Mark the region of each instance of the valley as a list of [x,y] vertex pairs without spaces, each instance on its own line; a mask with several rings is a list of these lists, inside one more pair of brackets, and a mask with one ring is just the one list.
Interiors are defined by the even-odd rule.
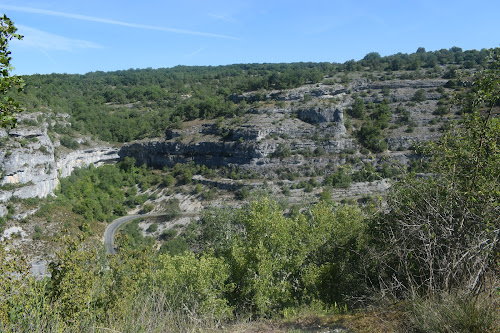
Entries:
[[[367,331],[398,331],[398,327],[420,328],[435,307],[470,305],[485,318],[498,311],[498,297],[489,297],[484,310],[478,302],[488,293],[497,293],[498,221],[498,95],[498,58],[487,57],[488,51],[454,49],[383,56],[370,52],[362,60],[334,63],[249,64],[96,72],[83,75],[59,74],[25,76],[26,88],[18,97],[24,108],[16,128],[0,130],[0,232],[3,242],[0,257],[6,259],[3,278],[16,274],[21,277],[8,282],[25,292],[10,295],[9,311],[23,318],[16,297],[42,300],[41,315],[63,331],[96,325],[142,330],[140,315],[150,319],[146,331],[177,326],[194,331],[217,331],[224,325],[234,332],[243,322],[274,326],[261,320],[278,318],[279,326],[288,318],[325,321],[324,332],[334,329],[350,332],[367,320]],[[481,327],[498,327],[493,320]],[[462,295],[475,294],[474,301]]]

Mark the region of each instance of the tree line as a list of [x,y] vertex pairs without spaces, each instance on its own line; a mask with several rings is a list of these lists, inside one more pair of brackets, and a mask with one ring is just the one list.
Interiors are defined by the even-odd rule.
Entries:
[[[315,84],[349,72],[360,71],[367,73],[374,71],[415,71],[419,69],[430,69],[442,66],[456,66],[453,68],[483,68],[487,63],[488,50],[463,50],[457,47],[428,52],[421,48],[412,54],[397,54],[383,57],[374,51],[358,61],[351,60],[342,64],[325,62],[318,63],[241,64],[222,66],[177,66],[172,68],[148,69],[133,69],[110,72],[93,72],[82,75],[70,74],[29,75],[22,77],[26,85],[23,93],[18,99],[29,112],[44,109],[71,114],[70,122],[75,131],[92,135],[106,141],[124,142],[154,136],[161,136],[167,127],[174,126],[183,120],[206,119],[231,116],[244,113],[247,107],[245,101],[236,103],[232,95],[252,92],[289,89],[308,84]],[[453,76],[452,72],[443,75]]]

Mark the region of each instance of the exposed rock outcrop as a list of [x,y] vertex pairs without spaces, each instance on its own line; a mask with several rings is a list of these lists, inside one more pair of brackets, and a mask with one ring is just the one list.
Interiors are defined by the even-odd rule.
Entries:
[[[0,166],[2,173],[0,196],[0,202],[4,203],[12,197],[17,197],[23,199],[37,197],[44,197],[53,194],[59,183],[59,178],[69,176],[74,169],[92,164],[98,166],[102,164],[116,161],[119,157],[117,148],[105,147],[99,147],[56,154],[56,146],[49,137],[47,131],[47,123],[37,127],[29,127],[21,126],[7,133],[4,129],[0,133],[2,144],[0,151]],[[0,216],[5,216],[7,212],[4,206],[0,205]],[[34,116],[28,114],[20,119]]]
[[292,160],[283,161],[269,158],[277,155],[277,149],[284,143],[294,150],[308,150],[312,151],[320,147],[327,153],[338,153],[346,149],[352,149],[354,145],[354,139],[344,137],[346,132],[343,122],[343,111],[339,108],[323,108],[311,107],[298,110],[298,117],[292,116],[295,111],[287,109],[277,109],[264,114],[258,110],[247,118],[243,123],[234,125],[228,124],[221,127],[219,137],[212,137],[216,131],[206,126],[196,126],[180,130],[169,131],[166,140],[157,140],[127,144],[122,147],[119,153],[120,157],[134,157],[138,164],[145,164],[156,167],[171,166],[177,163],[186,163],[193,162],[210,166],[227,166],[236,165],[241,168],[258,172],[264,169],[273,168],[281,164],[298,164]]

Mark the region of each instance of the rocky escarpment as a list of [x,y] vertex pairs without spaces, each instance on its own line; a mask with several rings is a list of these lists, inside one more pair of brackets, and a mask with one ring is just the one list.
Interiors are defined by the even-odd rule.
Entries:
[[[68,177],[75,168],[92,164],[96,166],[129,156],[135,158],[138,163],[158,167],[190,162],[212,166],[235,166],[264,174],[278,168],[305,168],[317,166],[324,167],[344,163],[345,158],[337,155],[358,153],[362,151],[357,135],[362,122],[347,115],[354,101],[358,97],[366,103],[389,103],[392,112],[391,127],[385,137],[389,151],[408,149],[412,144],[433,139],[439,136],[437,118],[434,114],[440,100],[446,93],[444,87],[447,81],[443,79],[372,81],[359,77],[348,83],[308,85],[294,89],[230,96],[236,101],[244,100],[255,103],[250,106],[244,115],[219,121],[209,121],[183,125],[183,129],[167,131],[166,138],[127,144],[120,149],[108,147],[95,147],[74,151],[61,149],[57,139],[52,140],[47,133],[48,123],[30,127],[29,122],[36,120],[37,114],[24,114],[20,120],[28,120],[27,124],[9,132],[0,131],[0,167],[2,171],[0,201],[5,202],[14,196],[19,198],[44,197],[53,193],[57,186],[59,177]],[[413,100],[417,90],[423,90],[424,102],[416,104]],[[0,215],[5,215],[6,209],[0,206]],[[402,123],[403,116],[407,119]]]
[[344,96],[351,93],[375,90],[390,89],[396,92],[394,95],[398,95],[402,100],[410,100],[417,89],[430,89],[443,86],[449,81],[444,79],[401,80],[396,79],[387,81],[372,81],[366,78],[357,78],[350,83],[340,84],[341,83],[308,85],[292,89],[282,90],[276,90],[265,93],[256,93],[252,92],[241,94],[234,94],[230,96],[231,100],[238,103],[244,100],[250,103],[261,101],[273,100],[278,101],[297,101],[302,100],[307,96],[320,99],[326,99]]
[[[324,167],[346,163],[342,154],[352,154],[362,159],[366,152],[360,144],[358,134],[362,124],[368,120],[357,119],[347,116],[356,98],[366,103],[387,103],[391,111],[390,126],[384,135],[389,151],[383,155],[397,155],[398,160],[410,160],[410,152],[403,156],[395,151],[407,150],[414,144],[434,139],[439,136],[439,122],[445,122],[444,117],[434,115],[441,99],[447,99],[445,85],[448,80],[438,79],[374,81],[360,77],[347,84],[326,84],[308,85],[289,90],[252,93],[230,96],[235,102],[246,101],[253,104],[244,116],[219,121],[185,125],[183,129],[167,131],[166,139],[127,144],[120,151],[120,157],[134,157],[138,163],[158,167],[171,166],[177,163],[193,162],[210,166],[235,166],[263,174],[281,168],[298,169]],[[418,91],[422,95],[418,101],[415,96]],[[370,114],[371,110],[367,110],[366,115]]]
[[[166,140],[159,140],[140,142],[124,145],[119,152],[120,157],[134,157],[139,164],[145,164],[156,167],[171,166],[177,163],[187,163],[192,162],[209,166],[229,166],[233,165],[254,171],[261,171],[289,163],[293,165],[298,164],[296,160],[277,160],[276,157],[287,157],[289,151],[313,151],[320,147],[325,153],[338,153],[354,146],[354,139],[345,137],[346,131],[343,121],[343,109],[332,107],[318,107],[310,106],[299,111],[290,109],[256,110],[238,121],[227,121],[222,124],[205,124],[188,127],[182,130],[172,130],[168,132]],[[280,153],[280,149],[284,149],[285,141],[287,150]]]
[[[74,169],[92,164],[96,166],[106,163],[116,161],[119,157],[117,148],[107,147],[98,147],[68,152],[57,151],[58,143],[53,143],[47,132],[47,124],[45,123],[40,126],[29,126],[21,125],[17,128],[9,131],[8,133],[4,130],[0,131],[1,144],[0,153],[0,166],[2,173],[0,193],[0,203],[5,203],[12,197],[17,197],[22,199],[38,197],[42,198],[53,194],[59,183],[59,178],[69,176]],[[28,114],[21,117],[21,121],[35,117],[37,114]],[[0,204],[0,216],[4,216],[8,210]]]

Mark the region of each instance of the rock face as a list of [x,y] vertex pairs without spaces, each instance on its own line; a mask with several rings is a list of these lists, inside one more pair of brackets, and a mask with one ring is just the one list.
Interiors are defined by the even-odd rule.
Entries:
[[94,148],[83,150],[79,150],[71,152],[57,159],[56,163],[56,167],[58,171],[59,177],[64,178],[70,176],[74,169],[84,167],[92,164],[97,167],[106,163],[111,163],[119,161],[119,148],[103,147]]
[[192,144],[187,143],[156,140],[147,142],[129,144],[122,147],[119,152],[120,158],[129,157],[134,157],[138,163],[160,168],[167,165],[171,166],[177,163],[187,163],[192,161],[209,166],[221,166],[231,164],[248,164],[254,158],[258,158],[262,156],[262,151],[257,151],[255,146],[250,144],[234,142],[200,142]]
[[[145,164],[156,167],[171,166],[177,163],[187,163],[192,162],[209,166],[234,166],[255,171],[276,167],[277,164],[284,165],[288,163],[297,164],[297,161],[272,159],[279,155],[278,149],[284,142],[294,150],[308,150],[312,151],[320,147],[327,153],[338,153],[346,149],[350,149],[355,146],[353,139],[344,137],[346,132],[343,122],[343,110],[338,108],[318,108],[312,107],[299,110],[283,109],[256,111],[241,123],[235,124],[227,124],[218,130],[205,126],[192,127],[181,130],[169,131],[165,140],[158,140],[128,144],[124,145],[119,152],[120,157],[134,157],[138,164]],[[295,118],[292,114],[299,114]]]
[[[96,166],[116,161],[119,157],[117,148],[105,147],[100,147],[74,151],[67,153],[56,154],[56,146],[47,134],[47,123],[39,127],[27,127],[21,126],[17,129],[12,130],[8,133],[4,130],[0,131],[0,136],[2,143],[0,150],[0,166],[2,173],[0,195],[0,202],[4,203],[12,197],[17,197],[22,199],[47,196],[53,194],[59,183],[59,178],[69,176],[74,169],[92,164]],[[0,216],[4,216],[7,212],[4,206],[0,204]],[[21,121],[34,116],[28,114],[20,118]]]
[[[218,124],[210,123],[186,126],[183,130],[168,130],[165,139],[123,145],[119,153],[120,157],[134,157],[138,163],[156,167],[171,166],[175,164],[192,162],[209,166],[233,166],[263,174],[281,169],[303,170],[319,168],[325,170],[345,161],[346,154],[352,158],[364,159],[358,137],[361,120],[350,117],[344,122],[345,112],[350,110],[355,98],[360,98],[366,103],[388,103],[392,113],[390,121],[391,127],[385,138],[389,150],[385,155],[397,155],[398,160],[409,161],[411,153],[402,156],[398,151],[408,150],[412,145],[439,138],[437,120],[442,121],[432,112],[437,109],[439,99],[443,98],[444,86],[448,80],[438,79],[373,81],[359,77],[348,84],[329,84],[307,85],[289,90],[249,93],[229,96],[235,102],[245,101],[254,105],[247,114],[237,119],[226,119]],[[425,103],[414,103],[414,96],[419,89],[424,91]]]

